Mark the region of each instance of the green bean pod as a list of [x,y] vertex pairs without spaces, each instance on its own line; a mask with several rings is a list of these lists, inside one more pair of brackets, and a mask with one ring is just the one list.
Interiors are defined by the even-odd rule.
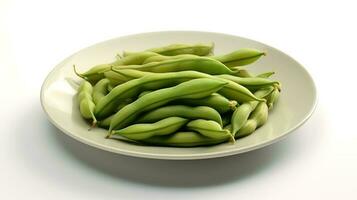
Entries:
[[[169,56],[173,56],[183,54],[191,54],[200,56],[204,56],[208,55],[212,53],[214,47],[214,43],[210,43],[211,44],[171,44],[166,46],[155,48],[153,48],[145,50],[146,51],[154,52],[163,55]],[[130,52],[124,51],[122,55],[126,56],[135,54],[135,52]]]
[[275,72],[265,72],[263,73],[262,73],[256,76],[256,77],[265,78],[270,78],[273,74],[274,76]]
[[[235,101],[239,102],[243,102],[255,100],[260,101],[265,101],[265,100],[255,97],[248,89],[241,85],[229,80],[225,79],[224,80],[229,83],[228,84],[224,86],[224,88],[218,92],[229,99],[235,100]],[[199,78],[209,78],[222,80],[222,78],[214,76],[213,76],[203,73],[192,71],[182,71],[184,72],[179,72],[173,73],[175,72],[160,73],[162,77],[163,76],[174,76],[171,74],[185,74],[185,73],[189,74],[190,78],[190,79]],[[139,72],[135,70],[112,69],[116,72],[124,76],[129,77],[137,78],[151,75],[154,73]]]
[[78,99],[80,112],[83,118],[88,119],[92,119],[93,121],[92,127],[93,126],[95,125],[97,121],[96,118],[93,113],[95,108],[95,105],[92,98],[93,88],[91,84],[87,81],[83,81],[79,87],[78,90]]
[[232,81],[220,78],[219,79],[227,81],[228,84],[218,92],[220,94],[224,96],[229,99],[235,100],[239,103],[242,103],[255,100],[256,101],[261,101],[259,102],[265,101],[264,99],[260,98],[258,98],[253,94],[245,87]]
[[133,140],[144,140],[153,136],[169,135],[175,132],[183,126],[188,122],[188,119],[183,118],[179,117],[169,117],[152,124],[135,124],[122,129],[113,131],[110,137],[115,138],[116,134],[127,138]]
[[270,86],[277,84],[281,84],[277,81],[275,81],[264,78],[254,77],[248,77],[242,78],[244,77],[239,77],[231,75],[217,75],[217,77],[229,80],[239,84],[249,89],[250,90],[254,90],[259,89],[263,87]]
[[107,71],[103,73],[105,78],[109,80],[111,85],[114,86],[121,84],[130,80],[132,80],[132,78],[128,77],[126,77],[122,75],[111,70],[109,71]]
[[[212,108],[217,111],[217,112],[222,114],[231,111],[235,110],[238,103],[234,100],[229,100],[220,94],[214,93],[213,94],[207,97],[202,98],[198,99],[181,99],[170,102],[170,104],[175,105],[179,104],[191,106],[203,106]],[[139,98],[151,92],[153,91],[145,91],[141,93],[140,92]]]
[[107,95],[109,91],[108,92],[108,88],[109,80],[107,79],[103,79],[99,81],[98,81],[93,88],[93,101],[96,105],[98,103],[100,99],[101,99],[106,95]]
[[250,117],[249,118],[239,131],[237,133],[235,136],[237,138],[243,137],[248,135],[252,133],[258,128],[264,124],[265,124],[268,118],[268,107],[265,102],[260,102],[256,107],[254,111],[252,112]]
[[[258,104],[258,102],[256,101],[250,101],[252,102],[248,102],[244,103],[237,107],[237,108],[233,113],[231,119],[232,128],[231,131],[234,136],[244,125],[247,121],[249,117],[252,112],[256,107]],[[267,88],[260,90],[255,93],[256,96],[263,98],[269,95],[274,89],[274,87],[267,87]]]
[[215,93],[211,95],[203,98],[197,99],[191,99],[187,98],[178,100],[177,101],[173,101],[172,104],[180,104],[192,106],[207,106],[212,108],[222,114],[236,109],[237,103],[235,100],[230,100],[219,94]]
[[188,54],[183,54],[181,55],[171,56],[159,55],[150,57],[146,59],[143,63],[143,64],[155,62],[159,62],[169,60],[181,59],[186,58],[196,58],[200,56]]
[[232,69],[237,70],[236,73],[234,73],[235,76],[242,77],[255,77],[247,71],[247,70],[239,68],[234,68]]
[[157,90],[143,96],[132,103],[126,106],[116,113],[113,118],[110,125],[109,132],[110,134],[112,130],[119,130],[125,127],[134,121],[137,116],[142,113],[146,111],[151,110],[166,104],[171,101],[178,99],[189,98],[202,98],[208,96],[217,91],[221,89],[227,83],[221,80],[205,78],[189,80],[173,87]]
[[235,141],[233,136],[232,136],[228,130],[224,130],[221,125],[214,121],[208,120],[199,119],[191,121],[185,125],[188,130],[195,131],[207,137],[214,139],[218,139],[222,138],[222,135],[227,135],[231,136],[231,140],[234,141]]
[[223,64],[213,59],[205,57],[198,57],[196,58],[184,58],[164,61],[160,62],[154,62],[141,65],[114,66],[113,68],[117,70],[124,69],[134,69],[142,71],[146,71],[160,73],[166,72],[189,71],[196,71],[214,75],[219,74],[234,74],[235,72],[230,69]]
[[131,80],[140,78],[146,75],[151,75],[156,73],[149,72],[145,72],[137,70],[131,69],[122,69],[118,70],[114,69],[112,70],[104,73],[104,75],[112,82],[110,83],[114,86],[125,83],[126,82]]
[[214,121],[218,123],[222,126],[222,120],[220,115],[217,111],[212,108],[205,106],[201,106],[193,107],[182,105],[170,105],[168,106],[164,106],[149,112],[140,117],[136,122],[137,123],[152,123],[163,119],[166,118],[175,116],[184,118],[189,119],[203,119],[210,120]]
[[275,88],[273,92],[267,97],[267,103],[269,110],[272,109],[274,104],[278,99],[280,95],[280,92],[278,88]]
[[112,66],[129,65],[135,65],[142,64],[143,61],[149,57],[157,55],[159,55],[153,52],[142,52],[140,53],[125,57],[126,58],[119,59],[111,63],[97,65],[91,68],[87,71],[83,73],[81,73],[77,72],[75,65],[73,65],[74,71],[76,75],[88,81],[92,84],[94,84],[100,80],[104,78],[104,72],[106,72],[110,70]]
[[205,146],[217,144],[222,143],[228,141],[231,137],[227,135],[222,134],[222,137],[218,139],[215,139],[204,136],[199,133],[191,131],[191,132],[185,131],[187,132],[177,132],[170,135],[162,136],[154,136],[140,142],[146,144],[160,146],[184,147],[188,147]]
[[243,48],[225,55],[211,56],[211,58],[212,58],[219,61],[229,67],[244,66],[252,63],[259,59],[261,56],[265,55],[265,53],[255,49]]

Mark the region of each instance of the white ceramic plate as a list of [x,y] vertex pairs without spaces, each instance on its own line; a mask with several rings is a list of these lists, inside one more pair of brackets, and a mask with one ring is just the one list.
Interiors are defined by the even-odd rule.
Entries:
[[[279,140],[300,126],[311,116],[316,104],[316,90],[312,79],[306,70],[296,61],[282,52],[267,45],[252,40],[231,35],[207,32],[179,31],[157,32],[132,35],[118,38],[99,43],[84,49],[67,58],[55,67],[47,77],[43,84],[41,92],[41,100],[42,106],[50,121],[63,132],[77,140],[92,146],[111,152],[133,156],[150,158],[165,159],[198,159],[219,157],[242,153],[263,147]],[[215,54],[226,53],[243,47],[256,48],[266,52],[267,56],[263,57],[259,61],[248,67],[253,72],[276,71],[274,78],[282,82],[282,91],[280,99],[269,114],[268,122],[249,136],[238,140],[235,144],[226,143],[218,145],[206,147],[185,148],[142,146],[105,138],[106,130],[98,128],[88,131],[88,124],[81,118],[75,98],[76,91],[71,84],[71,80],[80,81],[73,72],[72,65],[76,64],[81,72],[98,63],[105,63],[113,61],[116,54],[124,50],[137,51],[173,43],[204,43],[207,42],[215,42]]]

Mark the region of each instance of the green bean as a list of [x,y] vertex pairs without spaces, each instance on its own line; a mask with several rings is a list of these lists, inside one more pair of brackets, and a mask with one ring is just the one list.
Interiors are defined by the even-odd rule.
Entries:
[[200,79],[196,79],[185,82],[182,83],[173,87],[157,90],[143,96],[132,103],[126,106],[116,113],[111,122],[109,130],[109,134],[113,130],[120,129],[125,127],[135,120],[138,115],[146,111],[151,110],[166,104],[171,101],[178,99],[187,98],[202,98],[208,96],[217,91],[221,89],[226,83],[226,82],[220,80],[216,80],[207,78],[202,78]]
[[281,84],[277,81],[275,81],[264,78],[254,77],[246,77],[246,78],[229,75],[217,75],[217,77],[225,79],[230,80],[243,86],[251,90],[258,89],[259,89],[263,87],[269,86],[277,84]]
[[[248,89],[232,81],[224,79],[224,80],[229,83],[223,87],[219,92],[219,93],[228,98],[234,100],[238,102],[243,102],[255,100],[260,101],[265,101],[262,99],[256,98]],[[172,76],[172,74],[185,74],[185,73],[189,74],[190,78],[190,79],[199,78],[209,78],[222,80],[221,78],[213,76],[203,73],[192,71],[188,71],[184,72],[178,72],[174,73],[174,72],[161,73],[161,76]],[[132,70],[112,69],[116,72],[124,76],[136,78],[141,77],[152,75],[154,73],[139,72]]]
[[237,103],[237,102],[233,100],[229,100],[220,94],[215,93],[211,95],[203,98],[197,99],[191,99],[185,98],[187,99],[182,99],[175,101],[172,102],[172,104],[180,104],[194,106],[207,106],[212,108],[219,112],[220,114],[226,113],[232,110],[235,110]]
[[170,118],[163,119],[155,123],[151,124],[138,124],[132,125],[122,129],[113,131],[110,137],[114,137],[115,139],[115,135],[120,135],[132,140],[144,140],[153,136],[166,135],[167,135],[171,134],[175,132],[188,122],[188,119],[183,118],[179,117],[168,117]]
[[200,56],[188,54],[183,54],[181,55],[171,56],[159,55],[150,57],[146,59],[143,63],[143,64],[155,62],[159,62],[167,60],[172,60],[186,58],[196,58]]
[[196,120],[191,121],[185,125],[188,130],[195,131],[207,137],[215,139],[219,139],[222,138],[222,135],[230,135],[232,141],[235,141],[233,136],[232,136],[228,130],[226,130],[222,129],[221,125],[215,121],[209,120],[198,119]]
[[222,143],[228,141],[231,137],[228,135],[223,135],[222,133],[222,137],[218,139],[213,139],[202,135],[196,132],[192,132],[185,131],[187,132],[177,132],[170,135],[162,136],[154,136],[145,140],[140,141],[145,144],[154,145],[164,146],[183,147],[188,147],[205,146],[217,144]]
[[[191,106],[203,106],[212,108],[217,111],[217,112],[222,114],[224,113],[226,114],[227,112],[235,110],[238,103],[234,100],[230,100],[219,94],[215,93],[211,95],[210,96],[198,99],[182,99],[173,101],[169,104],[175,105],[179,104]],[[151,92],[153,91],[145,91],[141,93],[140,92],[139,98]]]
[[[260,58],[261,56],[265,55],[265,53],[255,49],[242,49],[223,55],[211,56],[207,56],[218,61],[222,63],[228,67],[232,67],[241,66],[253,63],[254,62]],[[189,57],[193,58],[198,56],[187,54],[182,54],[184,55],[168,56],[160,55],[151,57],[145,60],[144,63],[157,62],[163,61],[166,60],[184,58]]]
[[118,70],[114,69],[110,71],[105,73],[105,74],[110,72],[111,77],[108,79],[112,79],[113,80],[112,83],[114,85],[118,85],[124,83],[133,79],[137,79],[142,77],[146,75],[151,75],[156,73],[149,72],[145,72],[137,70],[131,69],[122,69]]
[[[192,44],[194,45],[188,44],[173,44],[157,48],[155,48],[147,49],[146,51],[154,52],[162,55],[173,56],[183,54],[192,54],[200,56],[204,56],[208,55],[212,53],[214,47],[214,43],[209,43],[211,44]],[[123,54],[125,56],[135,54],[135,52],[130,52],[124,51]]]
[[261,56],[265,55],[265,53],[255,49],[243,48],[225,55],[211,56],[211,58],[212,58],[219,61],[229,67],[241,66],[250,64],[254,62],[260,58]]
[[107,71],[103,73],[105,78],[109,80],[111,85],[115,86],[123,83],[128,81],[132,79],[133,78],[127,77],[126,77],[122,75],[111,70],[109,71]]
[[232,69],[237,70],[237,72],[233,74],[236,76],[241,77],[255,77],[247,71],[247,70],[239,68],[234,68]]
[[217,111],[212,108],[205,106],[201,106],[193,107],[182,105],[168,105],[170,106],[165,106],[154,110],[147,113],[140,117],[136,122],[137,123],[150,123],[158,121],[163,119],[166,118],[175,116],[184,118],[189,119],[202,119],[211,120],[216,122],[222,125],[222,120],[220,115]]
[[237,138],[243,137],[248,135],[252,133],[258,128],[264,124],[267,120],[268,116],[268,108],[265,102],[260,102],[256,107],[249,118],[239,131],[237,133],[235,136]]
[[278,99],[280,95],[280,92],[278,88],[275,88],[273,92],[267,97],[267,103],[269,110],[272,109],[274,104]]
[[[248,102],[244,103],[237,107],[237,108],[233,113],[233,114],[231,118],[232,129],[231,131],[234,136],[244,125],[247,121],[252,111],[254,110],[258,103],[257,101],[250,101],[252,102]],[[258,97],[264,98],[264,97],[269,95],[274,89],[274,87],[269,87],[265,88],[256,92],[255,95]]]
[[93,67],[87,71],[83,73],[81,73],[77,72],[75,65],[73,65],[74,71],[76,75],[88,81],[93,84],[104,78],[104,72],[108,71],[110,70],[112,66],[128,65],[132,65],[141,64],[146,58],[157,55],[156,53],[152,52],[140,52],[142,53],[135,54],[131,56],[128,56],[124,58],[117,60],[111,63],[97,65]]
[[268,78],[275,74],[275,72],[266,72],[262,73],[256,76],[257,77],[264,78]]
[[107,93],[108,95],[108,90],[109,80],[107,79],[103,79],[99,81],[98,81],[93,88],[93,101],[96,105],[98,103],[100,99],[102,99]]
[[230,69],[223,64],[213,59],[205,57],[198,57],[196,58],[185,58],[170,60],[159,62],[154,62],[141,65],[114,66],[113,68],[117,70],[124,69],[134,69],[142,71],[157,72],[155,73],[171,72],[184,71],[191,70],[205,73],[214,75],[219,74],[232,74],[236,72]]
[[265,101],[264,99],[258,98],[248,90],[248,89],[241,85],[229,80],[219,78],[222,80],[228,81],[227,82],[228,84],[222,89],[219,91],[217,92],[220,94],[228,98],[229,99],[235,100],[239,103],[244,103],[244,102],[256,100],[257,101]]
[[92,119],[93,121],[92,126],[94,126],[95,125],[97,121],[96,118],[93,113],[95,106],[95,105],[92,98],[93,89],[92,85],[88,82],[87,81],[83,81],[79,87],[78,92],[78,100],[79,104],[80,112],[83,118],[88,119]]

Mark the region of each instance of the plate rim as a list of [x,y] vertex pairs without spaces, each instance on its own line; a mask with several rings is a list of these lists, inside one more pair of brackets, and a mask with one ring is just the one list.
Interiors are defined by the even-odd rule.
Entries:
[[[205,31],[172,30],[167,31],[158,31],[137,33],[120,36],[98,42],[80,49],[63,60],[54,67],[46,76],[42,84],[40,91],[40,98],[41,106],[49,121],[62,132],[74,139],[80,142],[95,148],[109,152],[134,157],[167,160],[194,160],[214,158],[222,157],[240,154],[262,148],[274,143],[281,141],[291,134],[297,129],[307,122],[307,121],[312,115],[316,109],[318,101],[318,95],[315,83],[311,75],[303,65],[287,54],[280,50],[274,47],[258,41],[251,39],[231,34],[215,32]],[[208,34],[223,35],[221,36],[236,37],[245,40],[251,41],[268,47],[278,52],[297,63],[310,80],[312,84],[313,100],[311,109],[305,114],[303,119],[298,123],[282,133],[281,135],[271,140],[265,141],[257,145],[253,145],[238,149],[231,149],[215,152],[203,153],[190,155],[170,154],[161,153],[159,154],[125,150],[104,145],[99,144],[88,139],[80,137],[63,128],[60,124],[56,123],[49,114],[44,102],[44,92],[45,88],[48,84],[50,76],[56,71],[61,68],[63,64],[82,51],[97,45],[119,39],[124,39],[127,37],[143,36],[153,34],[164,34],[167,33],[185,33]]]

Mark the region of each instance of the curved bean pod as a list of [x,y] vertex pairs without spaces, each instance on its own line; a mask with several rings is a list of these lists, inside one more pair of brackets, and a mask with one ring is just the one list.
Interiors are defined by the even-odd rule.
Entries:
[[232,74],[236,72],[227,67],[223,64],[213,59],[205,57],[198,57],[196,58],[185,58],[170,60],[159,62],[154,62],[141,65],[114,66],[113,68],[118,70],[123,69],[134,69],[142,71],[146,71],[160,73],[166,72],[189,71],[191,70],[205,73],[214,75],[217,74]]
[[[231,118],[232,129],[231,130],[233,135],[235,135],[244,125],[247,121],[249,117],[252,112],[256,107],[258,104],[258,102],[256,101],[250,101],[252,102],[248,102],[244,103],[237,107],[237,108],[233,113],[232,117]],[[264,89],[263,89],[256,92],[255,95],[259,97],[263,98],[269,95],[274,89],[274,87],[269,87]]]
[[126,77],[122,75],[111,70],[109,71],[107,71],[103,73],[105,78],[109,80],[111,85],[115,86],[121,84],[130,80],[132,80],[132,78],[128,77]]
[[[220,94],[214,93],[213,94],[207,97],[202,98],[198,99],[182,99],[174,101],[173,101],[169,104],[175,105],[179,104],[193,106],[203,106],[212,108],[217,111],[217,112],[222,114],[231,111],[235,110],[238,103],[234,100],[229,100]],[[141,93],[140,92],[139,98],[151,92],[153,91],[145,91]]]
[[212,58],[219,61],[229,67],[241,66],[250,64],[254,62],[260,58],[261,56],[265,55],[265,53],[255,49],[243,48],[225,55],[211,56],[211,58]]
[[94,116],[93,112],[95,108],[95,105],[92,98],[93,89],[92,85],[88,82],[87,81],[83,81],[79,87],[78,90],[78,100],[79,104],[80,112],[83,118],[88,119],[92,119],[93,121],[93,126],[95,125],[97,121],[95,116]]
[[172,104],[180,104],[194,106],[207,106],[212,108],[219,112],[220,114],[226,113],[229,111],[235,110],[237,103],[237,102],[233,100],[229,100],[220,94],[215,93],[211,95],[203,98],[197,99],[186,99],[188,98],[177,100],[178,101],[173,101]]
[[234,68],[232,69],[237,70],[237,72],[233,74],[236,76],[241,77],[255,77],[247,71],[247,70],[239,68]]
[[196,58],[200,56],[188,54],[183,54],[181,55],[171,56],[159,55],[150,57],[146,59],[143,63],[143,64],[155,62],[159,62],[167,60],[181,59],[186,58]]
[[183,118],[179,117],[168,117],[170,118],[163,119],[155,123],[151,124],[135,124],[122,129],[113,131],[110,137],[114,137],[115,139],[115,135],[120,135],[132,140],[144,140],[153,136],[166,135],[167,135],[171,134],[175,132],[188,122],[188,119]]
[[[212,53],[214,47],[214,43],[210,43],[210,44],[172,44],[166,46],[155,48],[153,48],[145,50],[146,51],[154,52],[162,55],[173,56],[183,54],[192,54],[200,56],[204,56],[208,55]],[[130,52],[124,51],[123,54],[125,56],[135,54],[135,52]]]
[[191,121],[185,125],[188,130],[192,130],[197,132],[207,137],[214,139],[218,139],[222,138],[222,135],[228,135],[230,136],[232,141],[235,141],[234,137],[232,136],[228,130],[226,130],[222,129],[221,125],[214,121],[208,120],[199,119]]
[[212,108],[205,106],[201,106],[193,107],[182,105],[168,105],[170,106],[165,106],[154,110],[147,113],[141,117],[135,122],[138,123],[150,123],[158,121],[162,119],[175,116],[184,118],[189,119],[203,119],[210,120],[214,121],[218,123],[222,126],[222,120],[220,115],[217,111]]
[[103,79],[99,81],[98,81],[93,88],[93,101],[96,105],[98,103],[100,99],[102,99],[107,93],[108,95],[108,90],[109,80],[107,79]]
[[140,114],[144,112],[161,106],[166,104],[171,101],[178,99],[187,98],[202,98],[208,96],[217,91],[221,89],[227,83],[221,80],[217,80],[206,78],[201,78],[188,81],[182,83],[173,87],[157,90],[143,96],[132,103],[126,106],[116,113],[113,118],[110,125],[109,132],[110,134],[112,130],[123,128],[130,124]]
[[[186,71],[181,72],[176,72],[159,73],[163,76],[172,76],[172,74],[182,74],[186,73],[190,75],[190,79],[199,78],[209,78],[227,81],[229,83],[223,87],[218,93],[219,93],[228,98],[234,100],[238,102],[243,102],[255,100],[260,101],[265,101],[265,100],[255,97],[248,89],[241,85],[232,81],[218,77],[209,75],[208,74],[192,71]],[[136,70],[132,70],[112,69],[116,72],[119,73],[124,76],[129,77],[133,77],[137,78],[151,75],[154,73],[138,72]]]
[[73,65],[74,71],[76,75],[88,81],[93,84],[94,84],[104,77],[104,72],[108,71],[110,70],[112,66],[127,65],[131,65],[142,64],[143,61],[149,57],[157,55],[159,55],[153,52],[140,52],[140,53],[125,57],[126,58],[119,59],[111,63],[97,65],[91,68],[87,71],[83,73],[81,73],[77,72],[75,65]]
[[199,133],[195,132],[191,132],[185,131],[187,132],[177,132],[170,135],[164,136],[154,136],[145,140],[142,140],[143,143],[151,145],[167,146],[180,147],[188,147],[205,146],[217,144],[222,143],[228,141],[231,137],[228,135],[223,135],[222,133],[222,137],[218,139],[214,139],[204,136]]
[[277,81],[275,81],[264,78],[254,77],[246,77],[246,78],[234,76],[232,75],[217,75],[217,77],[225,79],[230,80],[243,86],[251,90],[254,89],[259,89],[263,87],[269,86],[277,84],[281,84]]
[[280,95],[280,92],[278,88],[275,88],[273,92],[267,97],[267,103],[269,110],[272,109],[274,104],[278,99]]
[[263,73],[262,73],[256,76],[256,77],[265,78],[270,78],[273,74],[274,76],[275,72],[265,72]]
[[265,102],[260,102],[256,107],[249,118],[243,126],[237,133],[235,136],[237,138],[243,137],[248,135],[252,133],[258,128],[263,125],[267,121],[268,117],[268,107]]

